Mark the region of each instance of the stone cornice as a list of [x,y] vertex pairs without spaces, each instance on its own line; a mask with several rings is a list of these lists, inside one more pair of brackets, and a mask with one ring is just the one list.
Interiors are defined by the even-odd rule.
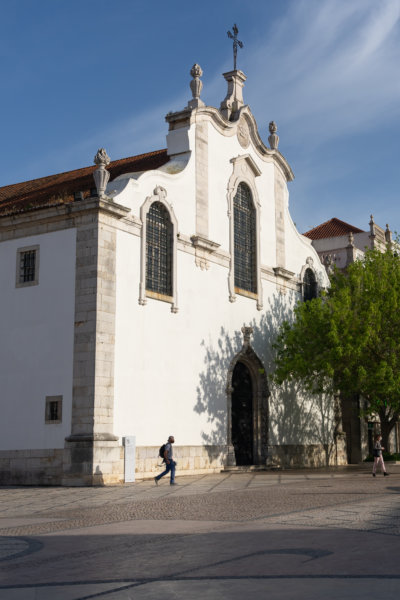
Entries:
[[281,267],[277,266],[279,267],[274,267],[273,270],[276,276],[279,277],[286,279],[292,279],[294,277],[295,273],[288,270],[282,267]]
[[22,213],[18,212],[10,215],[0,216],[0,231],[4,231],[10,229],[14,229],[19,226],[28,225],[38,225],[50,221],[66,219],[71,219],[78,217],[87,213],[101,211],[99,212],[107,213],[119,219],[126,217],[131,209],[106,199],[92,197],[85,200],[48,207],[42,207],[38,209],[28,210]]
[[207,238],[197,235],[193,235],[190,239],[192,240],[193,246],[209,252],[213,252],[219,248],[220,246],[221,245],[217,243],[212,241]]

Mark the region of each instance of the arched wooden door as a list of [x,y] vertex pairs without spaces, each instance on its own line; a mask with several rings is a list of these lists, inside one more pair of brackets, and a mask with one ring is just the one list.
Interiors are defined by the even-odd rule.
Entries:
[[253,404],[253,386],[251,374],[249,370],[245,364],[239,361],[235,366],[232,377],[232,411],[231,416],[232,430],[231,434],[237,466],[252,465],[254,460],[253,451],[254,447]]

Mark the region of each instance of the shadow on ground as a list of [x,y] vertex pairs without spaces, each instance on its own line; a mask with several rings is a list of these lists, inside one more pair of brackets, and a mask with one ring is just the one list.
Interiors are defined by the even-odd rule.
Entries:
[[[282,594],[269,597],[306,599],[334,598],[343,587],[345,598],[373,598],[376,591],[387,600],[397,599],[400,586],[397,555],[398,536],[377,536],[375,532],[319,529],[264,529],[251,525],[244,531],[158,535],[156,522],[153,535],[66,535],[36,538],[36,550],[28,555],[1,563],[0,597],[4,600],[20,600],[56,598],[60,600],[82,600],[96,597],[115,599],[153,599],[164,598],[167,591],[170,598],[241,598],[245,589],[247,595],[257,598],[265,597],[265,593],[281,589]],[[370,561],[379,544],[379,561]]]

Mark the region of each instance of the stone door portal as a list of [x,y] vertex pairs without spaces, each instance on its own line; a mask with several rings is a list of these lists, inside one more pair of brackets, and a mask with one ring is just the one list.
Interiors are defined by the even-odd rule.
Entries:
[[254,445],[253,432],[253,388],[251,375],[246,365],[241,362],[237,362],[233,372],[232,381],[232,442],[234,449],[237,466],[249,465],[253,465],[253,449]]

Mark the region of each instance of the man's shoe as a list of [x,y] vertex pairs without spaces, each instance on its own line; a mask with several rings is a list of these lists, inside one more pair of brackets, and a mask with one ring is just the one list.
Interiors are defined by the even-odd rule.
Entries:
[[155,478],[154,476],[154,481],[157,486],[159,482],[159,481],[156,476]]
[[175,482],[171,482],[173,483],[170,483],[170,485],[179,485]]
[[373,475],[371,476],[376,477],[376,474],[374,473],[371,474]]
[[389,473],[385,472],[382,474],[385,476],[389,476]]

